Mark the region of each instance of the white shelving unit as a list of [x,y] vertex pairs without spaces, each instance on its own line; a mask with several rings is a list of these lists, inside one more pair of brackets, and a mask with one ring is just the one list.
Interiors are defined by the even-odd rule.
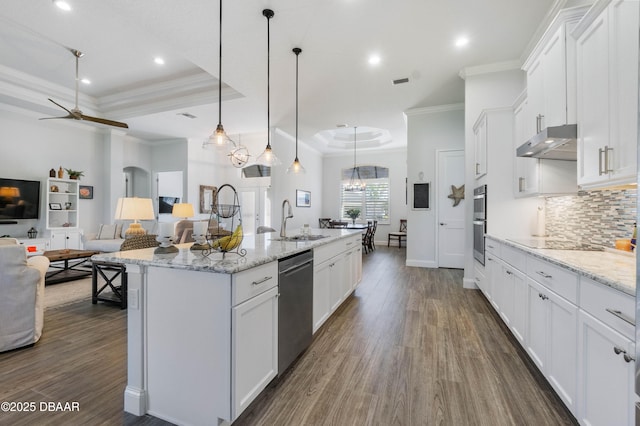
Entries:
[[81,249],[81,230],[78,228],[79,224],[79,181],[70,179],[48,178],[47,183],[46,227],[50,232],[50,250],[65,249]]

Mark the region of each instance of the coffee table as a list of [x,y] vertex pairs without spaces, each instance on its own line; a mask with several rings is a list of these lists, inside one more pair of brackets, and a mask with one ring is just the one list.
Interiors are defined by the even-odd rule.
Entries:
[[54,271],[47,271],[45,278],[45,285],[69,281],[91,276],[92,274],[91,263],[87,264],[92,256],[101,252],[86,250],[63,249],[57,250],[45,251],[43,255],[49,259],[50,263],[50,268]]

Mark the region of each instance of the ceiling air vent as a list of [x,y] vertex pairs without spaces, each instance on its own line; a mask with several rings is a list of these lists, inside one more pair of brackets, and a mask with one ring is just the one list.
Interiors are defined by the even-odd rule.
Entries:
[[409,82],[409,78],[402,78],[400,79],[392,80],[392,84],[395,85],[407,83]]
[[175,115],[180,115],[185,117],[188,118],[193,119],[198,118],[194,115],[186,112],[180,112],[182,113],[178,113]]

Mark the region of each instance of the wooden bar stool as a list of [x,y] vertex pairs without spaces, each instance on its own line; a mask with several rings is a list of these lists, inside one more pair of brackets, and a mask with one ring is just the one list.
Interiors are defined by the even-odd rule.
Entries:
[[407,229],[407,220],[401,218],[400,223],[400,227],[398,232],[390,232],[388,235],[388,248],[390,245],[390,241],[393,237],[398,239],[398,244],[399,248],[401,248],[402,240],[404,239],[406,243]]

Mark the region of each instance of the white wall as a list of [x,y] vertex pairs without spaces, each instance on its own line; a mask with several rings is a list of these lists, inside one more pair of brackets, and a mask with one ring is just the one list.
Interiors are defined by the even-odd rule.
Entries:
[[101,219],[105,203],[103,202],[105,187],[103,176],[109,171],[105,168],[104,153],[104,134],[98,129],[70,120],[37,120],[40,116],[0,104],[0,176],[10,178],[37,180],[41,182],[40,220],[20,220],[17,225],[0,225],[0,235],[7,234],[18,237],[26,236],[27,230],[33,225],[38,231],[38,237],[44,237],[47,233],[45,227],[46,180],[51,167],[56,170],[60,167],[84,171],[84,175],[81,179],[80,184],[94,186],[94,200],[80,200],[79,226],[89,232],[94,231]]
[[[407,164],[407,150],[399,150],[379,151],[369,150],[357,151],[357,165],[377,165],[389,168],[390,188],[390,224],[384,224],[379,222],[375,237],[376,244],[387,244],[387,236],[390,231],[398,231],[400,220],[407,218],[406,190]],[[318,226],[318,217],[338,218],[340,214],[340,196],[342,168],[353,168],[353,153],[348,154],[325,156],[322,167],[324,171],[323,188],[323,205],[321,211],[311,224],[314,228]]]
[[[472,199],[473,189],[482,184],[487,183],[488,199],[500,200],[500,211],[492,217],[492,213],[488,211],[488,227],[492,233],[500,235],[510,234],[520,224],[524,224],[528,227],[533,219],[537,203],[536,199],[515,199],[513,195],[513,159],[516,154],[508,154],[513,148],[513,140],[506,140],[503,146],[494,146],[490,140],[487,150],[502,151],[502,165],[497,162],[490,165],[486,176],[476,181],[474,175],[475,152],[473,127],[483,109],[509,108],[525,87],[525,73],[517,68],[512,70],[479,73],[467,72],[465,78],[465,167],[467,171],[465,189],[465,198]],[[466,287],[474,287],[474,261],[472,249],[472,227],[466,229],[466,246],[464,283]],[[465,215],[467,223],[471,223],[474,203],[467,203]]]
[[[465,149],[464,104],[455,104],[436,107],[412,109],[406,112],[408,143],[407,153],[408,187],[413,188],[413,183],[424,182],[431,182],[431,210],[413,210],[409,207],[407,212],[408,226],[406,265],[410,266],[437,267],[437,207],[435,197],[438,180],[436,173],[437,165],[437,151],[443,149]],[[409,191],[409,206],[413,205]],[[422,171],[423,179],[418,178]]]

